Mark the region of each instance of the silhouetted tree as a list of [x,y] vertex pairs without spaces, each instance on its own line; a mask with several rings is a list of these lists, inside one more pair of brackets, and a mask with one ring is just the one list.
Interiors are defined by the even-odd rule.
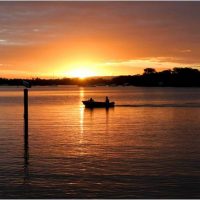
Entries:
[[145,68],[144,70],[144,74],[152,74],[156,73],[156,70],[153,68]]

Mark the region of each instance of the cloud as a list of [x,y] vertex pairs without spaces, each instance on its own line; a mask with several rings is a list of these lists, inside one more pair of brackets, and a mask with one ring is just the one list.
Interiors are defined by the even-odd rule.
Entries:
[[50,71],[52,67],[58,65],[61,60],[67,62],[76,59],[93,58],[100,62],[103,60],[141,60],[147,58],[163,58],[166,62],[170,62],[186,64],[198,64],[200,56],[200,48],[199,44],[200,40],[200,2],[136,2],[131,2],[0,2],[0,59],[2,63],[10,63],[15,66],[19,66],[19,70],[24,70],[23,66],[29,66],[30,71],[37,71],[39,67]]
[[193,51],[190,49],[183,49],[185,50],[180,50],[180,52],[185,53],[191,53]]

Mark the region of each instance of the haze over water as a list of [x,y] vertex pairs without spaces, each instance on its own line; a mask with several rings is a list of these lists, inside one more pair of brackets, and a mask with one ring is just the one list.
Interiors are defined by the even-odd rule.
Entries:
[[[0,87],[0,190],[0,198],[200,198],[199,184],[200,180],[200,150],[199,146],[200,138],[200,88],[153,88],[131,87],[79,87],[71,86],[60,87],[33,87],[29,93],[29,150],[24,152],[23,129],[23,88],[11,87]],[[116,102],[116,107],[112,109],[96,109],[90,110],[83,107],[81,101],[92,97],[96,100],[104,100],[105,96],[109,96],[110,100]]]

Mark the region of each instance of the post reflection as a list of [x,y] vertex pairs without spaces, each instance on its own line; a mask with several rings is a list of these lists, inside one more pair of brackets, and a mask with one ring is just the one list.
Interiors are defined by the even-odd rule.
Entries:
[[28,183],[27,182],[29,179],[29,147],[28,140],[25,139],[24,142],[24,183]]
[[28,179],[29,181],[29,148],[28,137],[29,139],[28,134],[28,129],[26,127],[28,122],[24,121],[24,184],[27,183]]

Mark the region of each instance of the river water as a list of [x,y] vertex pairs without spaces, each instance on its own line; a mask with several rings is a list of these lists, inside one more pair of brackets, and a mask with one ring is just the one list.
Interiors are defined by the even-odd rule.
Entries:
[[[29,139],[28,148],[24,148],[23,101],[23,87],[0,87],[0,198],[200,198],[200,93],[200,88],[156,88],[134,87],[91,87],[59,86],[57,87],[32,87],[29,92]],[[81,101],[91,97],[97,100],[105,101],[105,96],[116,102],[116,107],[108,110],[100,108],[91,110],[83,107]]]

